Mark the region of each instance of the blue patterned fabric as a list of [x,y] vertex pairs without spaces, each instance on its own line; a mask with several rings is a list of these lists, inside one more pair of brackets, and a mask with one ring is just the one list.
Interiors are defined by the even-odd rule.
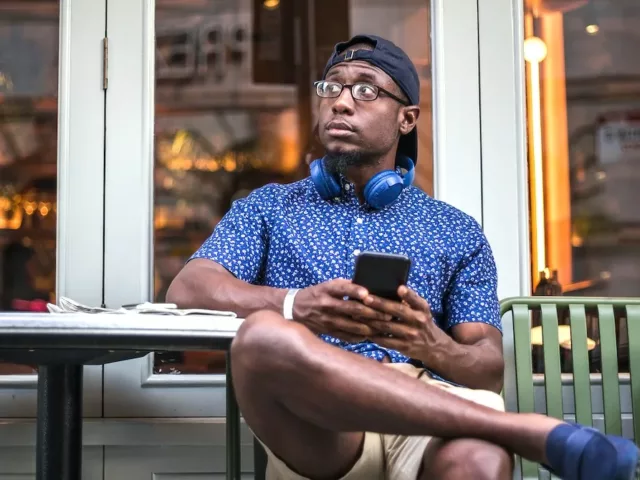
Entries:
[[[415,187],[405,189],[396,203],[380,211],[361,205],[353,191],[353,185],[343,181],[344,194],[341,199],[330,201],[322,200],[309,177],[301,181],[286,185],[270,184],[235,202],[210,236],[192,257],[210,259],[222,265],[238,278],[252,284],[283,288],[303,288],[337,278],[352,278],[356,255],[365,250],[406,255],[413,260],[408,285],[429,302],[435,322],[446,332],[459,323],[482,322],[502,330],[497,293],[497,273],[493,255],[479,224],[470,216],[443,202],[434,199]],[[324,340],[346,350],[380,361],[387,357],[393,362],[415,362],[397,351],[389,350],[370,342],[350,344],[322,334]]]

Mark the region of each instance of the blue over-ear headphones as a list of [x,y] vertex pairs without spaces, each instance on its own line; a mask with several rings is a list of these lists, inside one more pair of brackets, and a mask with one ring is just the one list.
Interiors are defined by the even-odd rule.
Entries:
[[[369,180],[364,190],[364,197],[367,204],[371,207],[378,210],[390,205],[396,201],[402,191],[413,183],[415,172],[414,162],[408,157],[399,155],[396,160],[396,170],[386,170],[378,173]],[[342,193],[340,182],[336,177],[325,169],[323,158],[312,161],[310,168],[311,178],[319,194],[323,199],[327,200],[339,197]]]

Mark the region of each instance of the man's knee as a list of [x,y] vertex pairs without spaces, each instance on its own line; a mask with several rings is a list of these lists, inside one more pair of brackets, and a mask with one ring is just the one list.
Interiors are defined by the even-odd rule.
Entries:
[[242,365],[259,366],[259,362],[254,361],[260,358],[264,359],[273,353],[277,334],[286,335],[286,327],[280,324],[285,321],[276,312],[266,311],[260,311],[248,316],[240,327],[231,345],[231,356],[233,365],[242,366]]
[[471,478],[479,480],[499,480],[512,478],[513,466],[513,456],[502,447],[484,441],[472,439],[459,439],[447,441],[433,440],[439,444],[430,445],[425,452],[422,478],[437,479],[444,478],[448,479]]
[[231,351],[232,369],[236,371],[241,370],[246,373],[264,374],[265,370],[271,373],[287,360],[299,355],[305,350],[300,345],[305,341],[304,337],[306,332],[301,331],[304,327],[285,320],[281,315],[272,311],[261,311],[248,316],[239,329],[236,336],[231,345]]

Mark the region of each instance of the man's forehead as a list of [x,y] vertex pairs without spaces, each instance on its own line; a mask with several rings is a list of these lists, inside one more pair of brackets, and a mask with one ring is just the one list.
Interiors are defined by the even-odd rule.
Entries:
[[375,80],[389,84],[395,83],[391,77],[385,72],[379,68],[363,60],[355,60],[347,62],[342,62],[335,65],[328,71],[326,77],[345,75],[350,73],[355,76],[371,80]]

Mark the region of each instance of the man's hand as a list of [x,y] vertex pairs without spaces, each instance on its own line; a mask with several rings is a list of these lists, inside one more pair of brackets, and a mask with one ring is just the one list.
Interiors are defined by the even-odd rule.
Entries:
[[369,339],[381,346],[398,351],[413,359],[421,361],[426,367],[452,381],[473,388],[481,388],[499,393],[502,388],[504,365],[502,354],[502,337],[499,330],[482,322],[461,323],[452,327],[450,336],[435,324],[427,301],[405,286],[401,286],[398,290],[401,302],[387,300],[372,296],[368,296],[363,300],[364,304],[378,311],[392,316],[393,320],[389,322],[369,322],[370,326],[382,333]]
[[396,350],[408,357],[421,360],[426,363],[425,355],[430,351],[434,350],[441,341],[443,332],[434,322],[428,302],[406,286],[402,286],[397,290],[402,302],[383,299],[375,296],[368,295],[363,301],[365,305],[377,311],[390,315],[394,320],[383,322],[378,321],[368,322],[379,333],[370,340],[386,348]]
[[382,325],[390,321],[392,316],[363,304],[362,300],[368,297],[368,291],[364,288],[344,279],[337,279],[300,290],[295,299],[293,309],[293,319],[316,333],[328,334],[345,341],[356,343],[376,336],[380,333],[371,326],[375,323]]

